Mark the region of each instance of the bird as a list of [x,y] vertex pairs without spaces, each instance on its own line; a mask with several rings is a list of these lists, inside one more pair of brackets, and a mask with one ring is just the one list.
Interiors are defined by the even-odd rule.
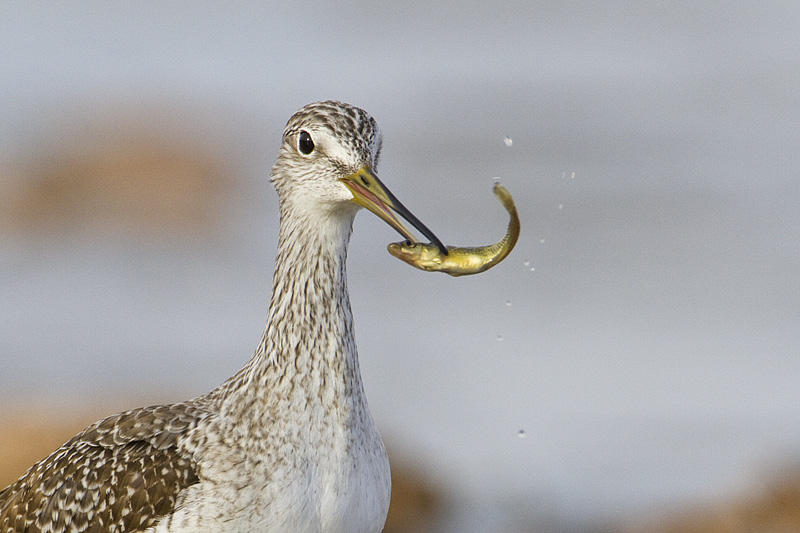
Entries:
[[346,277],[346,258],[355,215],[363,207],[380,217],[407,239],[415,239],[398,215],[445,251],[441,241],[395,197],[376,175],[383,139],[375,119],[364,110],[349,104],[330,100],[308,104],[292,115],[284,128],[279,154],[269,176],[279,198],[280,230],[265,331],[254,353],[239,371],[209,393],[181,403],[137,408],[107,417],[84,429],[0,492],[0,532],[200,532],[209,531],[312,532],[381,532],[387,515],[391,488],[390,469],[385,446],[370,413],[361,377]]

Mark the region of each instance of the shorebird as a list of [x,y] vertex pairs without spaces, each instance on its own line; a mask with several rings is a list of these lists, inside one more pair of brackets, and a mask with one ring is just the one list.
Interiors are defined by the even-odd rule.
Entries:
[[403,217],[444,251],[444,246],[380,181],[375,172],[383,140],[375,120],[365,111],[344,103],[329,101],[306,105],[291,117],[285,128],[278,158],[270,174],[281,203],[279,241],[266,329],[254,354],[241,370],[210,393],[182,403],[133,409],[94,423],[30,469],[14,483],[0,492],[0,531],[62,532],[139,531],[153,532],[246,531],[277,532],[378,532],[383,528],[390,500],[390,472],[386,450],[370,414],[361,379],[346,281],[345,264],[353,220],[359,207],[367,207],[411,241],[415,238],[397,216]]

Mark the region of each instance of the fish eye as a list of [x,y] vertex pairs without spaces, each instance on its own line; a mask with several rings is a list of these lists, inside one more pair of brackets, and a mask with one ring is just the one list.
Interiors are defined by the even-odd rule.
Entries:
[[303,130],[299,133],[298,144],[298,149],[302,154],[307,155],[311,154],[315,147],[314,143],[310,135],[307,131]]
[[411,247],[413,244],[410,240],[406,239],[403,243],[405,247]]

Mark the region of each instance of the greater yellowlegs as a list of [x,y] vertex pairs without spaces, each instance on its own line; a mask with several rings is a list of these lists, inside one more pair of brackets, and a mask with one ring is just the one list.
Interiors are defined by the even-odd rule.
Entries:
[[352,224],[359,205],[371,210],[409,239],[414,237],[398,218],[399,214],[444,250],[440,241],[394,197],[375,175],[382,139],[375,120],[363,110],[343,103],[329,101],[306,105],[288,120],[271,178],[280,199],[280,236],[266,329],[255,353],[240,371],[212,392],[184,403],[136,409],[109,417],[86,428],[0,493],[0,531],[82,532],[87,531],[146,531],[377,532],[383,528],[390,497],[390,471],[384,445],[369,412],[361,380],[346,279],[345,263]]

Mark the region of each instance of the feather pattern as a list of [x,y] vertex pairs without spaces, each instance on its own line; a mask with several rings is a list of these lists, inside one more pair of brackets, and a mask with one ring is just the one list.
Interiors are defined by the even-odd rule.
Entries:
[[0,531],[52,531],[79,532],[95,530],[114,531],[136,531],[152,526],[173,509],[181,490],[197,482],[196,467],[192,460],[178,452],[178,439],[205,415],[201,407],[188,403],[136,409],[106,418],[88,427],[46,458],[29,469],[27,473],[0,493]]

